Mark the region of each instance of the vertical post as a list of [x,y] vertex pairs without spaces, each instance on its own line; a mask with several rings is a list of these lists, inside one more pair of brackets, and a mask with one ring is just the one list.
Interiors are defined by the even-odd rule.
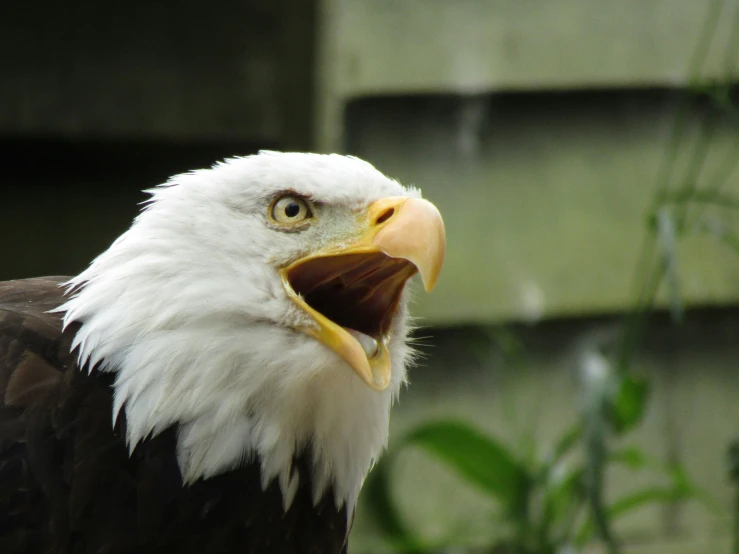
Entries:
[[316,76],[315,70],[316,64],[317,31],[316,26],[319,0],[282,0],[281,12],[283,20],[280,41],[281,54],[280,59],[280,73],[282,105],[281,116],[282,148],[286,150],[304,151],[312,149],[313,127],[315,119],[313,114]]
[[733,519],[732,542],[732,554],[739,554],[739,435],[730,444],[728,450],[728,455],[729,477],[734,487]]
[[343,125],[344,100],[340,85],[341,45],[341,32],[343,0],[317,0],[318,4],[316,23],[316,52],[313,137],[313,148],[320,152],[344,152]]

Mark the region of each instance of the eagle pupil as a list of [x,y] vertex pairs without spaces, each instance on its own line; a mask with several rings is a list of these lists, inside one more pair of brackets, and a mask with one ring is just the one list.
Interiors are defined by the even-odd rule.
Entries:
[[299,213],[300,211],[300,207],[297,203],[293,202],[292,201],[285,209],[285,215],[290,218],[296,217]]

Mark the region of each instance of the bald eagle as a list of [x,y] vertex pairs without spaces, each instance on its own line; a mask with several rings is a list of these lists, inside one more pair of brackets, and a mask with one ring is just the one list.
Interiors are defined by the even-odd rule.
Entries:
[[0,553],[345,553],[357,498],[367,473],[386,445],[390,407],[405,379],[410,355],[406,282],[418,272],[427,291],[435,286],[444,257],[445,233],[439,211],[413,188],[405,188],[360,159],[338,155],[262,152],[175,177],[148,192],[151,196],[130,228],[79,275],[0,282]]

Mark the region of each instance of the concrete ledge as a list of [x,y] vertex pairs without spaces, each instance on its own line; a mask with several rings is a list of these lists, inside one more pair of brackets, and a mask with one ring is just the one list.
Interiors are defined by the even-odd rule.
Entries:
[[[334,6],[340,11],[337,58],[339,68],[337,86],[344,96],[430,92],[472,92],[508,89],[534,89],[676,85],[686,83],[690,61],[712,2],[691,0],[622,0],[616,3],[605,0],[561,0],[544,2],[512,0],[340,0]],[[736,4],[727,1],[703,73],[704,77],[717,78],[726,76],[725,54],[732,25],[737,23]],[[739,58],[734,56],[734,69],[739,68]]]

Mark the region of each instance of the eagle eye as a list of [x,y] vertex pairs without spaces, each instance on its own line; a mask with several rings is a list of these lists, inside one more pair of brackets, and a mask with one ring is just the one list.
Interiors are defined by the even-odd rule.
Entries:
[[310,206],[307,200],[301,197],[294,195],[284,195],[276,199],[272,204],[270,210],[270,216],[273,221],[281,225],[293,225],[305,221],[313,216]]

